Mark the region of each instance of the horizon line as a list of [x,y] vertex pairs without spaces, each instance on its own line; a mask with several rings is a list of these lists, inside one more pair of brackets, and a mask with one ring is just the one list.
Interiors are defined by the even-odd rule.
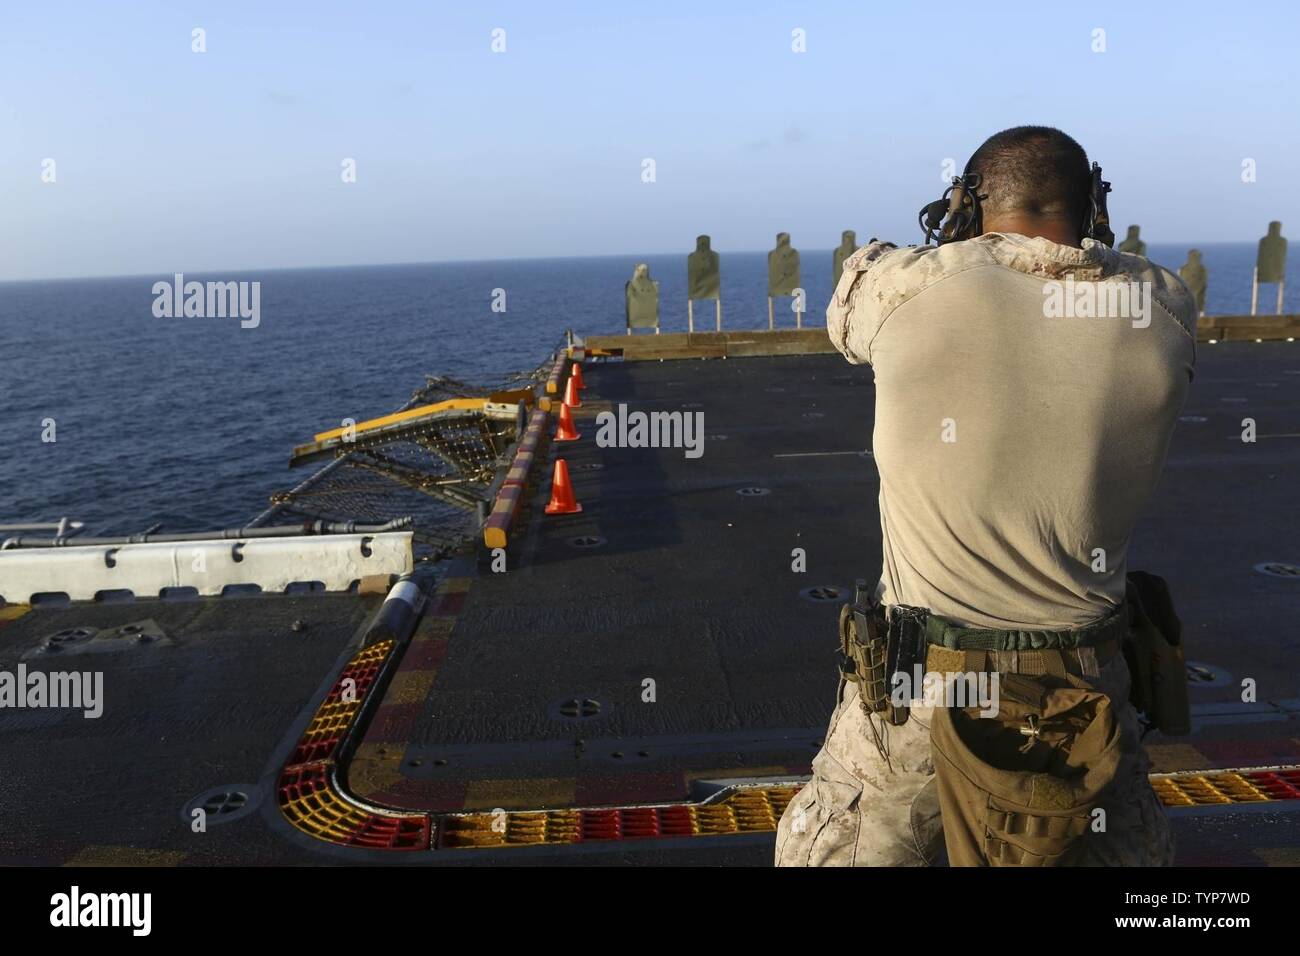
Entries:
[[[232,274],[257,272],[318,271],[328,270],[439,265],[474,265],[486,263],[562,261],[576,259],[597,259],[651,257],[674,255],[688,256],[691,251],[674,250],[653,252],[598,254],[580,254],[557,256],[524,256],[472,259],[444,259],[341,263],[289,266],[227,268],[206,268],[195,270],[192,274]],[[166,271],[156,271],[66,276],[41,276],[22,278],[0,278],[0,285],[34,282],[69,282],[113,279],[156,278],[161,275],[176,275],[176,270]],[[1259,240],[1238,240],[1201,242],[1144,240],[1149,247],[1187,244],[1189,249],[1218,245],[1238,245],[1254,243]],[[772,251],[765,249],[734,249],[726,250],[713,248],[719,254],[760,254]],[[810,252],[829,252],[838,247],[819,247],[805,247]]]

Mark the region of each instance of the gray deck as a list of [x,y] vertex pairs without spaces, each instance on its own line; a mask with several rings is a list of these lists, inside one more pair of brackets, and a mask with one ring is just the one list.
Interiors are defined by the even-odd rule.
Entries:
[[[225,862],[284,863],[303,857],[280,833],[272,788],[275,775],[310,714],[309,701],[341,666],[347,649],[359,645],[363,623],[377,602],[346,594],[267,596],[36,609],[0,630],[0,669],[13,672],[25,653],[28,670],[103,671],[105,707],[97,720],[69,710],[0,710],[0,737],[4,742],[4,769],[0,779],[0,864],[130,863],[170,865]],[[122,649],[89,654],[72,647],[56,654],[40,651],[50,636],[73,626],[109,629],[152,619],[165,637],[146,644],[121,639]],[[246,817],[212,825],[206,833],[193,833],[181,812],[192,798],[211,788],[240,783],[263,804]]]

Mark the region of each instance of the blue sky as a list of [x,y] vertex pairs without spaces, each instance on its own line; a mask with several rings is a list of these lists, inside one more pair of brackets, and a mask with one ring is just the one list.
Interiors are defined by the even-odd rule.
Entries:
[[[942,160],[961,163],[988,133],[1023,122],[1056,125],[1077,137],[1114,183],[1111,210],[1117,233],[1137,221],[1149,241],[1254,241],[1276,217],[1300,234],[1300,58],[1294,54],[1300,6],[1292,2],[1228,3],[652,3],[121,3],[6,3],[0,15],[0,279],[471,259],[689,251],[701,231],[721,250],[768,249],[779,230],[804,249],[831,248],[843,230],[917,242],[916,209],[939,193]],[[194,27],[206,29],[207,53],[190,52]],[[343,159],[357,160],[357,182],[341,182]],[[506,53],[490,51],[494,28],[505,29]],[[807,53],[791,51],[794,29],[805,30]],[[56,183],[40,182],[46,158],[55,159]],[[1095,28],[1105,29],[1106,53],[1091,52]],[[641,182],[645,158],[655,160],[656,182]],[[1255,160],[1256,182],[1241,182],[1245,159]]]

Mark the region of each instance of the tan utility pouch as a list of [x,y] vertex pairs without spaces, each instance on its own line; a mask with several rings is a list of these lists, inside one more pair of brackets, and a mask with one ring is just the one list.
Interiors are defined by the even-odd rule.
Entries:
[[1033,678],[1001,673],[997,716],[980,717],[978,708],[936,707],[930,732],[949,863],[954,866],[1054,866],[1075,864],[1082,853],[1102,792],[1113,782],[1120,759],[1120,734],[1108,697],[1070,677]]
[[889,705],[889,691],[887,679],[886,623],[882,608],[865,599],[866,589],[859,585],[856,603],[842,605],[839,620],[839,635],[841,648],[840,669],[842,680],[858,683],[860,701],[867,711],[873,713],[887,712]]
[[1126,600],[1130,610],[1130,633],[1123,649],[1131,672],[1130,702],[1161,732],[1168,735],[1185,735],[1191,732],[1187,671],[1179,619],[1175,613],[1167,584],[1161,577],[1136,570],[1127,575]]

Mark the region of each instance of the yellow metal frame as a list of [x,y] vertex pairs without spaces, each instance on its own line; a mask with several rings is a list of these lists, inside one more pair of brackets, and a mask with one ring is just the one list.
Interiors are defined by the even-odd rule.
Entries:
[[[494,393],[484,398],[458,398],[423,406],[365,421],[352,426],[356,435],[395,424],[450,410],[470,410],[481,409],[488,404],[513,404],[521,402],[531,404],[533,400],[532,389],[521,389]],[[350,429],[342,427],[316,434],[313,440],[318,443],[342,437]]]
[[773,832],[790,801],[801,788],[798,784],[738,788],[716,803],[680,804],[536,811],[502,811],[446,814],[439,821],[438,847],[444,850],[532,845],[552,845],[585,842],[581,831],[584,813],[601,815],[616,814],[624,810],[653,812],[658,809],[676,811],[685,816],[690,831],[679,836],[715,836],[735,834]]
[[1181,773],[1166,775],[1151,775],[1150,782],[1157,796],[1165,806],[1174,807],[1263,802],[1282,802],[1279,798],[1271,796],[1244,774],[1250,771],[1219,770],[1194,773]]

